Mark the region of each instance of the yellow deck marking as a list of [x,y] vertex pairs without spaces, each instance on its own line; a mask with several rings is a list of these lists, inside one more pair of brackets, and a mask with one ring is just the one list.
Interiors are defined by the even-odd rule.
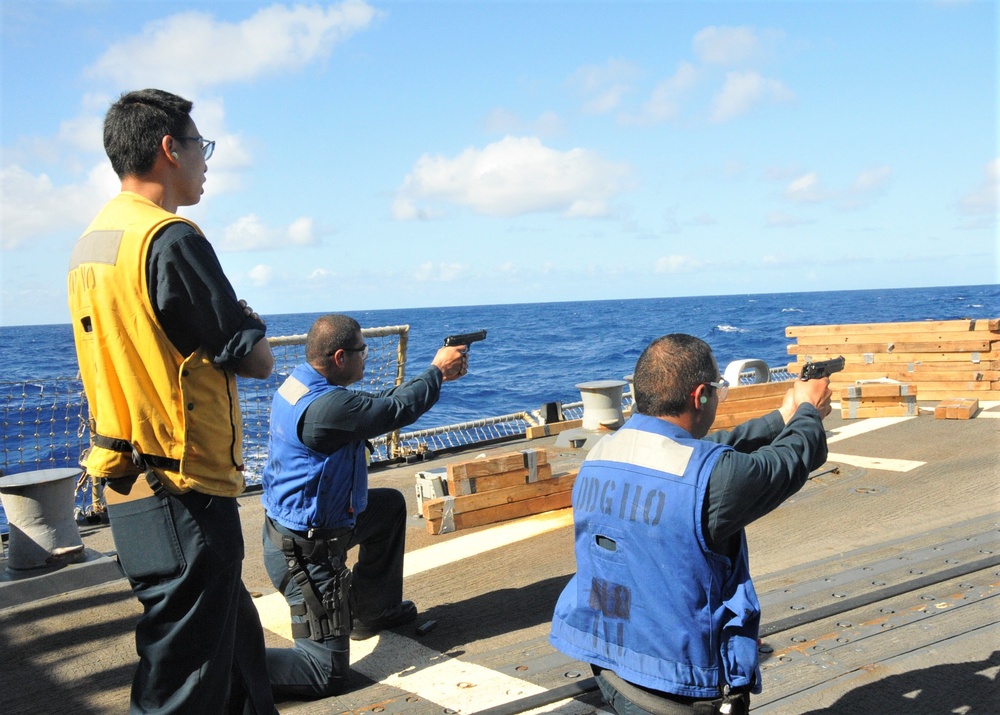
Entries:
[[828,436],[827,443],[830,444],[862,434],[909,420],[916,418],[913,416],[908,416],[904,417],[892,417],[870,418],[845,424],[837,428],[830,431],[830,436]]
[[[572,509],[563,509],[500,524],[491,528],[450,539],[441,543],[406,553],[404,563],[404,578],[481,554],[485,552],[561,528],[572,525]],[[291,641],[290,618],[287,605],[281,594],[274,593],[254,600],[263,626],[269,630]]]
[[907,472],[923,465],[927,462],[908,460],[870,457],[833,453],[829,453],[827,461],[843,463],[869,469],[875,469],[898,472]]
[[[374,680],[414,694],[421,698],[458,712],[472,712],[543,692],[542,687],[479,665],[462,661],[427,648],[411,638],[387,631],[371,639],[351,643],[351,661],[353,669]],[[502,524],[407,553],[405,559],[404,576],[410,576],[572,524],[572,509],[562,509]],[[273,593],[254,600],[263,627],[291,642],[290,618],[286,602],[281,594]],[[571,700],[552,704],[530,712],[591,713],[593,707]]]
[[410,576],[453,563],[519,541],[525,540],[544,533],[573,525],[572,510],[568,508],[551,512],[547,512],[517,520],[502,523],[488,529],[453,538],[434,545],[405,553],[404,577]]

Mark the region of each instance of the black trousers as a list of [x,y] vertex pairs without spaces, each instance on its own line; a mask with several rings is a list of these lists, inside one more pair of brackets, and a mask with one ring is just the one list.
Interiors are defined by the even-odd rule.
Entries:
[[256,608],[241,579],[243,540],[236,499],[191,493],[163,498],[153,496],[108,507],[111,529],[120,562],[144,611],[138,622],[135,637],[139,663],[132,683],[131,706],[132,713],[254,713],[261,715],[276,713],[270,690],[259,687],[266,677],[264,638]]
[[[363,622],[370,622],[402,601],[403,561],[405,546],[406,505],[403,495],[395,489],[369,489],[367,509],[359,515],[348,542],[348,548],[359,547],[357,562],[353,568],[352,597],[355,618]],[[267,665],[273,694],[279,698],[317,699],[345,692],[350,671],[349,635],[316,641],[297,637],[293,648],[267,648]],[[265,567],[274,586],[278,589],[287,572],[286,560],[280,549],[268,537],[265,529],[263,539]],[[337,570],[332,564],[308,564],[307,569],[321,597],[332,586]],[[289,606],[303,603],[301,591],[295,581],[289,581],[283,593]],[[291,535],[300,535],[274,524],[279,531]],[[306,619],[295,616],[298,622]]]

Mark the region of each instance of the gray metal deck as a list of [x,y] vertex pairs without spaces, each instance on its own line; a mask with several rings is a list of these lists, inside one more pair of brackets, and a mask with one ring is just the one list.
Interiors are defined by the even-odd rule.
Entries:
[[[931,416],[843,422],[836,413],[827,419],[832,459],[794,498],[750,528],[751,566],[764,609],[761,655],[765,691],[753,700],[753,713],[1000,713],[1000,405],[987,405],[973,421],[937,421]],[[405,592],[422,609],[416,625],[436,620],[436,626],[423,636],[411,625],[352,646],[357,687],[342,696],[312,703],[280,703],[281,713],[435,713],[518,712],[556,698],[540,711],[583,714],[602,710],[587,667],[554,651],[547,643],[548,623],[557,596],[573,572],[571,515],[566,511],[439,536],[427,535],[420,518],[409,519]],[[82,535],[93,561],[23,583],[0,582],[0,689],[4,713],[125,713],[134,662],[133,631],[139,608],[124,580],[105,580],[116,572],[102,556],[114,548],[107,528],[87,528]],[[240,499],[246,546],[244,581],[259,602],[269,646],[287,646],[281,601],[260,565],[260,499],[252,493]],[[449,460],[527,447],[523,440],[453,455],[434,461],[388,468],[372,474],[372,485],[399,487],[415,514],[414,474]],[[550,449],[557,471],[577,466],[584,453],[570,448],[556,450],[553,437],[529,443]]]

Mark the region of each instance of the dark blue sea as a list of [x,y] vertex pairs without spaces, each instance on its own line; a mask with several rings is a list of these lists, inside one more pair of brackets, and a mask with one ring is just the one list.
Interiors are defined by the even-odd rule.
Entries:
[[[698,336],[710,344],[721,367],[735,359],[760,358],[773,367],[792,362],[785,348],[795,341],[785,337],[786,326],[1000,317],[1000,285],[854,291],[837,291],[575,302],[543,303],[347,312],[366,327],[408,324],[410,328],[407,374],[412,376],[428,364],[445,335],[487,328],[487,340],[472,347],[468,377],[445,385],[439,403],[410,430],[535,409],[550,401],[574,402],[580,399],[574,384],[590,380],[620,378],[631,373],[643,348],[653,339],[666,333],[681,332]],[[22,382],[57,376],[73,377],[77,371],[71,328],[67,325],[0,327],[0,344],[3,348],[0,382]],[[269,335],[303,334],[320,313],[266,316]],[[19,471],[3,463],[0,467],[5,475]],[[8,431],[10,415],[4,415],[4,431]],[[0,530],[6,529],[0,515]]]

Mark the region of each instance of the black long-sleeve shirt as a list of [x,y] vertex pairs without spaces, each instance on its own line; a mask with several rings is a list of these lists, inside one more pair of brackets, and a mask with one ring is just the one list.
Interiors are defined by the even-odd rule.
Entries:
[[413,423],[436,403],[439,397],[443,378],[441,371],[435,366],[431,366],[418,376],[390,389],[374,394],[351,390],[333,390],[317,399],[306,409],[299,427],[299,437],[307,447],[328,455],[349,443],[373,438]]
[[147,258],[146,272],[149,297],[155,313],[168,338],[181,354],[187,356],[200,347],[213,357],[216,364],[233,369],[238,362],[251,353],[254,345],[265,336],[266,328],[263,322],[246,315],[208,240],[184,221],[167,224],[153,240]]
[[716,553],[731,555],[737,546],[740,533],[748,525],[776,508],[804,485],[810,472],[824,464],[828,453],[822,419],[814,405],[802,404],[786,426],[778,410],[747,422],[728,432],[719,432],[708,435],[705,439],[734,447],[719,457],[710,475],[703,517],[706,541]]

